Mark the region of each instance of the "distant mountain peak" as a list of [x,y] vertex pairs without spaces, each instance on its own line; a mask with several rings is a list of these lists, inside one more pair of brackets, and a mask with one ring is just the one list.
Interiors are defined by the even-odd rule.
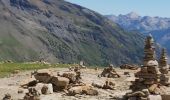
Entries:
[[126,15],[127,16],[130,18],[139,18],[140,17],[139,14],[138,14],[135,12],[131,12]]

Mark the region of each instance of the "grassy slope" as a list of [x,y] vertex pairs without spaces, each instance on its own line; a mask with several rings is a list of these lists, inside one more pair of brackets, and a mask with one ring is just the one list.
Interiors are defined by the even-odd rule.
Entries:
[[50,64],[36,63],[0,63],[0,77],[9,76],[10,74],[14,72],[14,70],[26,71],[31,70],[41,69],[54,68],[63,68],[71,66],[67,64]]

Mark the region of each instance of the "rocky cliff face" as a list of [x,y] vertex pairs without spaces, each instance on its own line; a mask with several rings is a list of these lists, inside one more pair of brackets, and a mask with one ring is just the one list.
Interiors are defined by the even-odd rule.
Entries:
[[111,22],[105,17],[95,12],[77,5],[66,2],[63,0],[0,0],[0,48],[0,59],[3,60],[9,59],[17,61],[21,61],[42,60],[49,61],[55,63],[59,62],[66,63],[71,63],[78,62],[81,60],[85,61],[87,64],[96,65],[103,65],[109,63],[117,64],[126,63],[139,63],[142,53],[143,38],[141,35],[134,33],[126,32],[116,24]]

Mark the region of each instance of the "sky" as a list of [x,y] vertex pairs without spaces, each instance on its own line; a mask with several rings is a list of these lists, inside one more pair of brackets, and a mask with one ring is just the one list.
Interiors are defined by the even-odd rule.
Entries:
[[108,15],[112,14],[117,15],[122,14],[126,14],[131,12],[135,12],[140,15],[143,16],[155,16],[166,17],[170,17],[170,0],[65,0],[72,3],[77,4],[90,9],[95,11],[104,15]]

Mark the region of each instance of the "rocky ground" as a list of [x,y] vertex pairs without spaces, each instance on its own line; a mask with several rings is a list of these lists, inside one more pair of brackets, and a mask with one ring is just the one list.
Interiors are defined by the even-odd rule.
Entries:
[[[130,92],[129,87],[131,83],[130,81],[134,81],[134,73],[138,70],[126,70],[116,69],[117,73],[122,77],[118,78],[110,78],[109,80],[111,80],[115,82],[116,86],[115,90],[103,89],[94,88],[98,90],[99,94],[98,96],[79,95],[72,96],[68,96],[63,92],[54,93],[49,95],[41,95],[41,99],[44,100],[79,100],[77,99],[86,100],[115,100],[115,97],[120,97],[124,95],[125,93]],[[7,93],[11,94],[13,99],[15,100],[22,99],[27,91],[25,88],[24,93],[18,94],[18,90],[23,89],[19,86],[24,83],[34,79],[35,78],[31,78],[31,71],[26,71],[28,72],[21,72],[17,74],[13,75],[12,75],[9,77],[0,79],[0,99],[2,99],[6,93]],[[108,78],[104,77],[98,77],[98,76],[102,71],[103,69],[96,70],[92,69],[83,69],[82,72],[82,81],[87,84],[97,83],[100,84],[104,84],[104,82],[109,79]],[[54,75],[58,72],[68,71],[68,69],[66,68],[58,68],[56,69],[51,69]],[[130,72],[130,77],[125,75],[124,76],[124,72]]]

